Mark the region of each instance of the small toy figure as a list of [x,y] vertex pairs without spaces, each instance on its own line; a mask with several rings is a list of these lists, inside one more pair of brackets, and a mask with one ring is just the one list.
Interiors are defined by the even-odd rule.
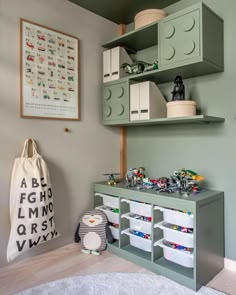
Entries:
[[131,65],[127,63],[123,63],[121,66],[121,70],[122,68],[126,73],[131,74],[138,74],[149,71],[158,69],[158,65],[157,61],[152,64],[141,61],[136,61]]
[[110,229],[108,225],[108,221],[106,215],[101,211],[96,209],[86,212],[80,219],[80,221],[75,233],[75,242],[78,243],[81,239],[81,246],[82,244],[81,252],[87,254],[100,255],[101,251],[105,250],[107,246],[107,240],[111,244],[114,240]]
[[145,169],[144,167],[140,167],[138,168],[128,168],[126,175],[126,183],[128,187],[134,187],[138,184],[142,184],[144,179],[145,175],[144,173]]
[[180,76],[176,76],[174,83],[175,83],[173,90],[171,93],[172,93],[172,101],[181,100],[185,100],[185,87],[183,83],[182,77]]
[[119,173],[109,173],[105,174],[102,175],[108,175],[109,177],[108,181],[107,182],[108,185],[116,185],[117,182],[115,178],[115,175],[119,175]]
[[174,172],[174,176],[171,176],[171,182],[173,187],[176,186],[176,190],[180,193],[181,193],[187,196],[191,193],[195,193],[199,191],[200,189],[198,183],[200,181],[204,179],[204,177],[190,170],[187,170],[183,168],[179,170],[177,170]]

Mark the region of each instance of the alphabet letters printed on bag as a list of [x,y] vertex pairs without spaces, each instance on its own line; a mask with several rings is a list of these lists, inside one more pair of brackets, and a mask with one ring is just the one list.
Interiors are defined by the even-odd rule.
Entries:
[[[13,167],[11,180],[10,197],[10,211],[11,229],[7,251],[7,258],[8,262],[11,261],[20,254],[40,244],[48,241],[61,235],[55,230],[53,196],[48,168],[46,163],[42,157],[37,151],[35,140],[26,138],[21,156],[16,158]],[[32,144],[32,158],[29,154],[29,145]]]
[[[53,238],[57,236],[57,233],[54,228],[54,211],[52,199],[52,192],[51,188],[47,188],[47,184],[44,182],[44,178],[41,178],[41,182],[39,183],[36,178],[32,178],[30,183],[27,183],[24,177],[21,182],[21,191],[26,187],[29,192],[28,188],[32,189],[32,192],[28,193],[22,192],[20,194],[20,204],[22,204],[18,209],[18,219],[20,220],[31,219],[35,221],[30,224],[30,227],[27,227],[23,222],[18,225],[16,230],[19,236],[28,236],[31,234],[36,234],[53,229],[50,233],[39,235],[36,240],[30,239],[28,241],[28,247],[31,248],[35,246],[39,243],[43,241],[44,242]],[[23,250],[27,240],[17,240],[16,243],[19,253]],[[42,189],[38,192],[34,191],[34,189],[40,187]],[[45,220],[41,219],[46,216]],[[38,206],[38,204],[42,204],[42,206]],[[53,215],[50,217],[47,215]],[[42,222],[36,222],[40,220]],[[37,207],[34,206],[36,203]]]

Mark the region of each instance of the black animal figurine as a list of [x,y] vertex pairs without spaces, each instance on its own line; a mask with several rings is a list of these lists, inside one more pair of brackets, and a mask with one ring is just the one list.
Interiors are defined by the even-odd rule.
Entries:
[[181,100],[185,100],[185,87],[183,83],[182,77],[180,76],[176,76],[174,83],[175,83],[172,93],[172,101]]

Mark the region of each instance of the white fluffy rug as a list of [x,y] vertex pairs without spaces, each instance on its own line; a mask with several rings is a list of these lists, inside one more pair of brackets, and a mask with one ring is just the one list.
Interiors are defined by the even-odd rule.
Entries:
[[175,282],[164,277],[153,274],[131,273],[98,273],[100,274],[83,275],[81,276],[71,277],[55,281],[29,289],[17,294],[20,295],[191,295],[195,294],[204,295],[222,295],[223,293],[207,287],[202,287],[197,293]]

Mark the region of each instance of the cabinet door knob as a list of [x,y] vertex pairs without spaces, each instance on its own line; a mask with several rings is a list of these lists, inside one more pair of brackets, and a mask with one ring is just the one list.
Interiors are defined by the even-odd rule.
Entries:
[[112,93],[110,89],[106,88],[104,91],[104,98],[105,100],[109,100],[111,97]]
[[175,29],[174,25],[171,25],[169,24],[165,26],[164,31],[164,35],[166,39],[168,39],[172,37],[175,33]]
[[183,24],[183,28],[185,32],[189,32],[190,31],[194,28],[195,24],[195,18],[191,16],[190,18],[190,16],[188,17],[185,19],[184,18]]
[[106,117],[110,117],[112,113],[112,108],[109,106],[105,106],[104,111],[104,116]]
[[165,58],[166,60],[170,60],[174,57],[175,53],[175,48],[171,46],[168,46],[165,51]]
[[183,50],[184,48],[184,53],[185,55],[189,55],[193,53],[195,49],[196,45],[194,41],[192,40],[187,41],[184,45]]

